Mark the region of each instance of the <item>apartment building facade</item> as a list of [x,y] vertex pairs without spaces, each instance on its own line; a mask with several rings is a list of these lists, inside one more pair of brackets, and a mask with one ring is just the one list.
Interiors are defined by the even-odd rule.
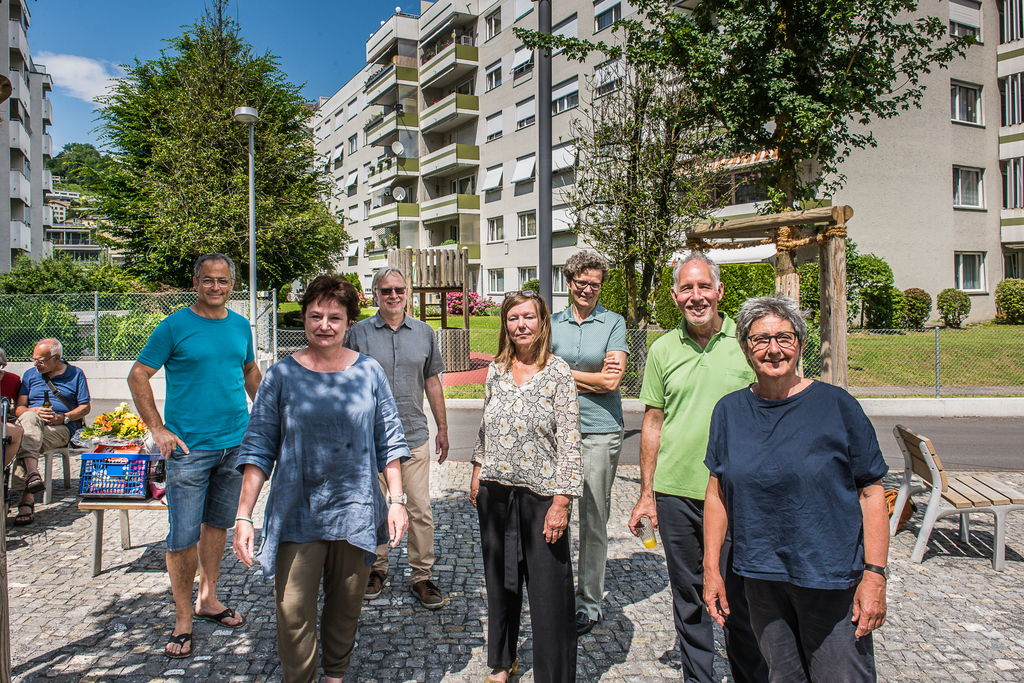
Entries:
[[[471,260],[471,290],[496,298],[537,276],[537,102],[536,53],[521,46],[511,27],[537,28],[537,14],[530,0],[423,1],[421,15],[394,13],[367,41],[366,66],[331,97],[321,99],[313,120],[318,153],[336,180],[329,207],[344,220],[353,241],[339,260],[340,270],[359,273],[367,289],[373,272],[384,264],[389,246],[421,248],[450,244],[468,247]],[[923,0],[920,10],[949,20],[952,32],[978,35],[966,58],[924,76],[927,91],[920,108],[871,125],[879,146],[855,152],[842,167],[847,182],[831,201],[851,205],[856,212],[848,231],[861,250],[882,256],[892,266],[898,288],[921,287],[935,297],[943,288],[958,287],[972,295],[971,321],[995,316],[994,288],[1003,277],[1020,277],[1024,247],[1024,39],[1024,0],[1000,0],[998,6],[963,0]],[[552,63],[553,277],[556,308],[565,305],[567,294],[559,266],[579,248],[560,189],[573,183],[576,157],[570,122],[589,99],[617,89],[619,66],[598,56],[581,65],[556,54]],[[552,32],[612,42],[611,23],[635,12],[622,0],[564,0],[553,4]],[[762,199],[750,185],[740,184],[722,217],[753,215]]]
[[0,239],[6,246],[0,249],[0,271],[7,271],[21,254],[37,259],[52,253],[52,246],[45,236],[53,224],[52,208],[44,204],[44,195],[52,189],[52,175],[43,165],[53,154],[53,142],[47,131],[52,122],[51,102],[47,96],[52,90],[52,79],[43,65],[33,63],[27,40],[30,14],[25,0],[11,0],[8,4],[8,50],[1,59],[8,61],[5,72],[12,82],[13,93],[4,105],[4,114],[0,117],[3,136],[0,146],[0,176],[8,181],[0,185],[6,192],[0,192]]

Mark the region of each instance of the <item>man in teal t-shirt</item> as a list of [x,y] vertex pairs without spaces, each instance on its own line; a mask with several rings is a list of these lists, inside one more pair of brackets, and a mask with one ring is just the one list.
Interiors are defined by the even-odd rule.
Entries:
[[[154,331],[127,379],[138,411],[166,460],[169,531],[166,541],[166,561],[176,608],[175,626],[164,653],[169,657],[180,658],[192,655],[191,631],[193,619],[207,620],[229,629],[242,627],[245,617],[217,600],[216,586],[228,528],[234,527],[242,480],[234,464],[248,422],[247,393],[253,399],[262,377],[255,360],[251,330],[246,319],[226,308],[235,280],[235,266],[229,257],[215,253],[200,257],[195,264],[193,283],[199,296],[196,303],[164,319]],[[157,410],[150,380],[161,367],[165,369],[166,387],[164,421]],[[201,579],[193,611],[192,588],[197,566]]]
[[[682,325],[654,342],[648,355],[640,399],[646,406],[640,445],[641,495],[628,524],[637,535],[641,518],[647,517],[660,532],[664,546],[673,598],[674,620],[680,644],[684,680],[713,683],[714,645],[713,622],[703,605],[703,508],[709,473],[704,464],[712,412],[719,399],[756,381],[736,339],[735,323],[717,309],[724,290],[717,265],[701,252],[694,251],[680,261],[673,270],[673,296],[684,317]],[[725,643],[733,678],[738,683],[760,683],[768,681],[768,671],[751,628],[741,579],[731,571],[731,553],[722,548],[723,571],[732,612],[725,624]]]

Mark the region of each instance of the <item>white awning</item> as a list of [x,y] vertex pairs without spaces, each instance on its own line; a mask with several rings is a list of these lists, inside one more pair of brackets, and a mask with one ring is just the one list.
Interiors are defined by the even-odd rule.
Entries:
[[594,4],[594,16],[596,17],[618,4],[620,4],[621,0],[601,0]]
[[358,169],[349,173],[346,184],[346,187],[351,187],[357,184],[358,173]]
[[568,205],[565,205],[552,208],[552,232],[571,231],[575,223],[575,219]]
[[576,149],[574,143],[569,143],[553,148],[551,157],[552,163],[552,172],[555,173],[566,170],[574,166],[576,162]]
[[344,155],[344,144],[336,149],[336,153],[333,157],[333,162],[339,162],[343,159]]
[[518,48],[515,53],[511,70],[514,71],[529,62],[533,55],[533,51],[525,47]]
[[551,98],[553,102],[572,94],[578,92],[579,88],[578,81],[578,77],[573,76],[573,78],[557,85],[552,90],[552,94]]
[[521,183],[529,180],[533,178],[536,158],[535,154],[517,160],[511,183]]
[[360,245],[358,241],[354,241],[349,244],[348,249],[346,253],[346,258],[352,258],[357,256]]
[[621,59],[616,59],[595,67],[595,83],[599,86],[605,85],[614,81],[620,77],[620,71]]
[[968,0],[950,0],[949,7],[949,20],[965,26],[976,28],[980,28],[981,24],[980,17],[981,11],[979,3]]
[[487,169],[485,179],[481,188],[481,191],[488,191],[500,188],[502,184],[503,168],[504,168],[503,164]]

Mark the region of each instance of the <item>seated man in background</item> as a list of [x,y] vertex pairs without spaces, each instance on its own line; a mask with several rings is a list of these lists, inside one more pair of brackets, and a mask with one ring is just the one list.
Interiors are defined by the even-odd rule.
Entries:
[[81,426],[81,421],[90,411],[90,394],[83,370],[62,361],[62,346],[58,340],[50,338],[38,342],[32,353],[33,367],[24,372],[15,410],[18,425],[23,433],[11,484],[12,494],[21,489],[22,494],[18,507],[18,514],[13,522],[14,526],[24,526],[34,522],[34,494],[43,490],[45,485],[38,471],[38,460],[45,451],[67,445],[75,431]]

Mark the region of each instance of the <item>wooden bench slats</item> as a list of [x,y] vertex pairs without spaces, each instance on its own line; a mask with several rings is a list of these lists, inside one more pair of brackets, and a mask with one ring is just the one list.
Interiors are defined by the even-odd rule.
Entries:
[[1009,498],[992,489],[982,482],[972,476],[960,477],[960,482],[968,486],[978,494],[980,500],[988,500],[990,505],[1009,505],[1011,501]]
[[949,501],[955,507],[959,509],[975,507],[971,500],[956,490],[952,486],[942,493],[942,497]]
[[1010,500],[1014,504],[1024,504],[1024,494],[1011,488],[1004,483],[989,476],[977,475],[974,478],[982,482],[992,489]]
[[160,500],[153,499],[141,500],[136,500],[126,499],[122,500],[112,499],[83,499],[79,501],[78,507],[82,510],[95,510],[99,509],[106,510],[166,510],[167,506]]

